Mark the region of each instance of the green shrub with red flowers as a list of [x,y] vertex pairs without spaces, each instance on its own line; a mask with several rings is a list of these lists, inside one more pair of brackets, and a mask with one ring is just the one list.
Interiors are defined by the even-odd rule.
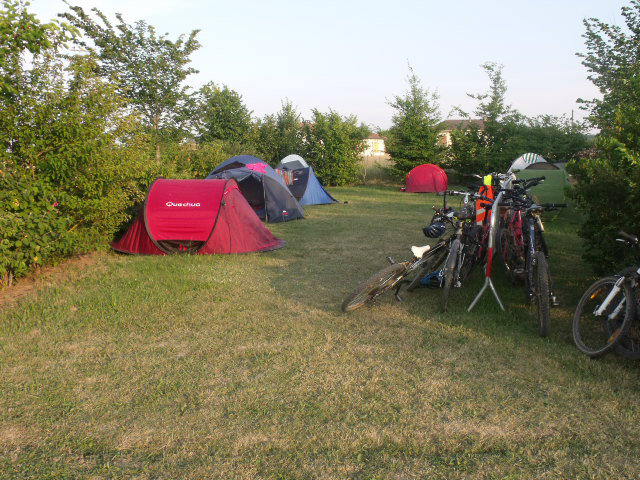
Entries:
[[56,257],[68,254],[73,250],[70,232],[71,219],[60,212],[55,194],[47,183],[34,181],[27,172],[9,171],[3,170],[0,174],[0,228],[2,235],[0,242],[0,282],[4,285],[10,285],[14,278],[22,276],[35,266],[51,261]]
[[[133,206],[143,200],[148,184],[158,176],[167,174],[161,165],[148,160],[153,156],[147,135],[123,98],[117,94],[114,85],[96,74],[97,65],[92,56],[81,56],[65,60],[57,52],[56,37],[50,37],[27,65],[20,50],[12,50],[13,58],[0,63],[0,75],[5,88],[0,89],[0,276],[0,285],[5,285],[28,272],[33,266],[51,263],[64,256],[90,251],[106,243],[134,215]],[[0,11],[0,24],[14,13],[10,10]],[[31,17],[18,15],[23,23]]]

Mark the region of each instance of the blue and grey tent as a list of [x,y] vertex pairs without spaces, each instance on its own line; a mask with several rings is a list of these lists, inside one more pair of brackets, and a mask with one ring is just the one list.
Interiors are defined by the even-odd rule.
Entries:
[[283,180],[267,163],[256,157],[248,155],[239,155],[231,158],[216,167],[206,178],[211,179],[235,179],[244,197],[260,217],[270,223],[292,220],[304,217],[304,211]]
[[335,203],[338,201],[328,193],[321,184],[314,173],[313,168],[309,166],[303,158],[298,155],[288,155],[276,166],[276,170],[280,172],[289,189],[296,199],[298,199],[301,205],[310,205]]

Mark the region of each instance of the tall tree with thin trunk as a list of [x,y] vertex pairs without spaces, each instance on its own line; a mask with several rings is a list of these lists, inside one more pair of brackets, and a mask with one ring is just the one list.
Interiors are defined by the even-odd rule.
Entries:
[[97,20],[78,6],[70,6],[71,11],[59,15],[85,34],[85,38],[77,38],[77,43],[96,55],[99,61],[98,73],[116,81],[119,93],[128,99],[141,116],[146,126],[151,131],[156,151],[156,160],[160,160],[162,140],[173,140],[190,135],[190,123],[193,116],[193,95],[185,82],[188,76],[198,71],[189,66],[191,54],[201,46],[196,37],[199,30],[193,30],[188,36],[180,35],[176,41],[170,40],[166,35],[157,35],[155,28],[141,20],[132,25],[126,23],[121,14],[116,14],[117,24],[113,25],[104,13],[96,8],[91,9]]

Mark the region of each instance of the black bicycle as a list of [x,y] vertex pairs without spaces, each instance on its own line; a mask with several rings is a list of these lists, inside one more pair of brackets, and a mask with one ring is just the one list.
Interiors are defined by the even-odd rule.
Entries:
[[[423,233],[430,238],[441,238],[434,246],[411,247],[413,256],[412,260],[403,262],[396,262],[391,257],[387,257],[390,265],[377,272],[362,283],[351,293],[346,297],[342,304],[342,310],[346,312],[352,311],[373,300],[388,291],[395,288],[395,296],[397,300],[403,300],[399,293],[402,286],[407,285],[407,290],[411,291],[418,287],[425,279],[429,275],[435,278],[436,285],[445,288],[445,271],[448,279],[447,300],[453,283],[453,278],[466,278],[472,266],[468,261],[475,255],[468,255],[464,247],[467,243],[467,237],[461,234],[461,226],[473,217],[473,213],[466,203],[461,210],[455,211],[446,205],[446,194],[443,207],[436,210],[429,226],[423,228]],[[447,194],[463,194],[468,199],[482,196],[471,193],[449,191]],[[457,261],[447,270],[445,260],[451,258]],[[450,226],[450,233],[443,237]],[[407,279],[415,272],[412,280]],[[466,239],[464,245],[460,238]]]
[[557,305],[557,299],[553,289],[553,285],[548,260],[549,252],[544,235],[544,227],[540,216],[544,212],[566,207],[566,204],[536,204],[527,194],[527,189],[544,181],[544,177],[524,181],[512,189],[504,191],[501,207],[506,207],[502,218],[498,241],[498,251],[508,275],[514,283],[524,282],[529,303],[535,304],[538,322],[538,334],[543,337],[549,334],[550,312],[550,307]]
[[452,217],[450,223],[454,229],[453,234],[449,242],[449,250],[442,269],[442,277],[441,284],[442,290],[440,304],[440,310],[446,313],[453,289],[461,287],[469,276],[478,259],[478,252],[482,247],[482,226],[474,224],[475,213],[469,200],[484,200],[483,205],[488,208],[492,205],[492,200],[480,194],[455,191],[447,191],[444,195],[463,195],[465,208],[457,212],[452,212]]

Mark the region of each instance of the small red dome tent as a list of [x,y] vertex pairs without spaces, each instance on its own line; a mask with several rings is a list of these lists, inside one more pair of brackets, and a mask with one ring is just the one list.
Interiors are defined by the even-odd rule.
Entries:
[[423,164],[412,169],[406,176],[406,192],[441,192],[446,190],[448,185],[448,178],[445,172],[439,167],[433,164]]
[[151,186],[141,213],[126,233],[116,242],[111,245],[113,249],[124,253],[153,254],[163,255],[169,253],[184,252],[202,254],[219,254],[242,253],[271,250],[284,246],[285,242],[277,238],[265,227],[239,190],[235,180],[178,180],[158,179]]

